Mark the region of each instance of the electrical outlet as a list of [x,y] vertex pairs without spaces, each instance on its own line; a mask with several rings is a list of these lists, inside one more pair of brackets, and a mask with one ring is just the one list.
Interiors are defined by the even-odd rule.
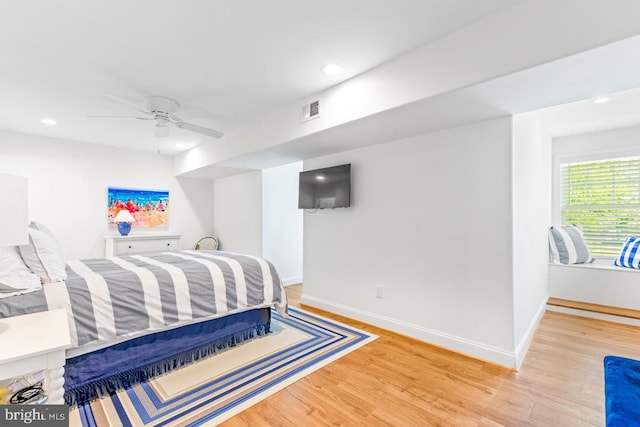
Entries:
[[382,299],[383,297],[383,287],[381,286],[376,286],[376,298],[378,298]]

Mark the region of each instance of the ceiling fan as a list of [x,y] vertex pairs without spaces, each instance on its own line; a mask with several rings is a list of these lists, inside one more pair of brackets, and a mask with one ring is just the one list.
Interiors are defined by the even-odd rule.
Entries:
[[155,121],[156,137],[169,136],[169,124],[179,128],[202,134],[216,139],[224,136],[223,132],[208,128],[184,121],[178,116],[174,114],[180,110],[180,104],[175,100],[171,98],[162,96],[146,96],[142,107],[126,99],[105,93],[103,95],[115,101],[132,107],[144,116],[99,116],[93,115],[88,117],[99,118],[122,118],[142,120]]

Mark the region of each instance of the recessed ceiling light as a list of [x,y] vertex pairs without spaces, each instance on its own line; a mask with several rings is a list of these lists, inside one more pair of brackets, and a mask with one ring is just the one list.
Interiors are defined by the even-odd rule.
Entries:
[[41,120],[42,123],[49,126],[53,126],[57,125],[57,122],[54,120],[49,118],[45,118]]
[[341,65],[333,63],[329,63],[331,64],[326,64],[321,67],[322,72],[327,75],[336,75],[341,74],[344,70],[344,69]]
[[594,103],[598,104],[602,104],[610,101],[610,98],[608,97],[600,97],[596,99],[595,98]]

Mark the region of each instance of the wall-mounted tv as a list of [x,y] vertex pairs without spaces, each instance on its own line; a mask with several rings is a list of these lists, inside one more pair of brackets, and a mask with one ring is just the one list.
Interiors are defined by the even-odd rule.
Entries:
[[319,169],[300,172],[299,179],[299,209],[317,209],[349,207],[350,203],[351,171],[351,163],[337,166]]

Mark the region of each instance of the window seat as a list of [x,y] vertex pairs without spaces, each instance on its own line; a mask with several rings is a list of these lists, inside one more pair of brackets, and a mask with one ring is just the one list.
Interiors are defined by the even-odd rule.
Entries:
[[571,264],[567,265],[550,263],[550,266],[554,266],[562,268],[576,268],[599,269],[603,269],[614,270],[623,272],[640,273],[639,269],[628,268],[624,267],[620,267],[613,264],[613,259],[595,259],[592,263],[576,264]]
[[613,307],[624,308],[634,310],[640,310],[640,270],[614,266],[612,260],[599,260],[589,264],[564,265],[554,264],[549,264],[549,297]]

